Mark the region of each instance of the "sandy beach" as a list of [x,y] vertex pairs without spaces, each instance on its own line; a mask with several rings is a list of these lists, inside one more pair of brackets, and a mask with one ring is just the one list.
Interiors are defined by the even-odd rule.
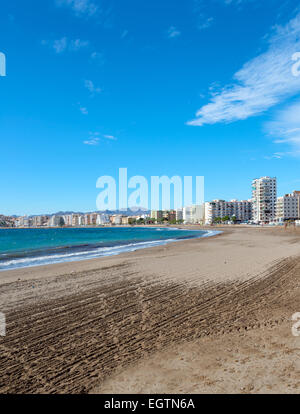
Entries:
[[255,393],[300,393],[300,338],[292,335],[292,315],[300,310],[300,231],[296,229],[233,227],[221,228],[223,234],[214,237],[182,241],[112,257],[0,272],[0,311],[6,314],[8,335],[0,338],[1,363],[0,370],[0,393]]

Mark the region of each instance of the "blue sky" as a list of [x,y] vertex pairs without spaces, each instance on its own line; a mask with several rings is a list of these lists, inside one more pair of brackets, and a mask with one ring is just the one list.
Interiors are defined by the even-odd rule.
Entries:
[[205,198],[246,199],[250,197],[252,178],[264,175],[278,176],[278,194],[300,189],[300,77],[292,74],[292,56],[300,50],[300,11],[298,1],[290,0],[191,0],[187,1],[171,0],[42,0],[12,0],[1,5],[0,26],[0,49],[7,57],[7,77],[0,77],[0,128],[1,150],[0,177],[0,214],[35,214],[65,210],[89,211],[96,209],[96,179],[103,175],[117,176],[119,167],[127,167],[129,176],[142,175],[149,179],[151,175],[204,175],[206,179]]

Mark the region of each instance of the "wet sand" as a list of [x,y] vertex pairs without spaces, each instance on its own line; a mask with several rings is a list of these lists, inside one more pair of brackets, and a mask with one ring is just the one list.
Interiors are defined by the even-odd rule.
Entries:
[[291,315],[300,311],[300,231],[277,228],[236,228],[224,228],[224,234],[210,238],[189,240],[106,258],[0,272],[0,311],[7,315],[7,336],[0,339],[1,362],[0,369],[0,392],[35,393],[131,392],[190,393],[213,392],[283,392],[300,393],[299,371],[300,337],[293,337],[291,331]]

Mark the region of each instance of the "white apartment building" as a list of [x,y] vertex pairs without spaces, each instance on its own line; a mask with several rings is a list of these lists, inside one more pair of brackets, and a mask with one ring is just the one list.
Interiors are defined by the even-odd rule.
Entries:
[[72,214],[72,226],[76,227],[79,226],[80,226],[84,224],[83,221],[83,216],[79,214]]
[[185,224],[202,224],[204,223],[205,213],[204,204],[200,205],[194,205],[188,206],[183,208],[183,220]]
[[52,227],[56,227],[60,226],[61,222],[62,216],[54,215],[50,217],[49,222],[49,226]]
[[102,225],[110,223],[109,222],[109,215],[105,214],[98,214],[97,216],[97,220],[96,224],[98,225]]
[[110,216],[110,220],[111,224],[116,225],[121,225],[122,223],[122,215],[112,215],[114,216]]
[[82,218],[82,224],[86,226],[95,226],[97,223],[97,218],[98,214],[96,213],[86,213]]
[[256,223],[268,223],[273,222],[276,218],[277,187],[277,179],[269,177],[261,177],[252,181],[252,190],[253,212],[253,221]]
[[23,216],[25,217],[20,217],[16,219],[15,224],[16,227],[30,227],[32,224],[32,219],[31,219],[27,216]]
[[40,227],[45,226],[47,225],[49,221],[49,218],[50,217],[41,215],[42,216],[34,216],[32,219],[32,225],[35,227]]
[[240,201],[235,199],[230,201],[221,200],[217,199],[210,202],[205,202],[205,224],[212,224],[216,218],[221,218],[229,217],[231,220],[234,216],[237,221],[246,222],[252,220],[252,200],[244,200]]
[[64,215],[63,218],[66,226],[70,226],[68,227],[72,226],[72,214],[67,214],[69,215]]
[[300,191],[294,191],[293,193],[289,194],[287,194],[282,197],[277,198],[276,211],[276,222],[281,223],[287,220],[296,220],[300,219]]
[[176,221],[184,220],[183,219],[183,209],[177,209],[176,212]]

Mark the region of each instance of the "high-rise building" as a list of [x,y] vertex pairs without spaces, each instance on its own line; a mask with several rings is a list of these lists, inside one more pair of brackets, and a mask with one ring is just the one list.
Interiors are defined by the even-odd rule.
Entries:
[[287,194],[282,197],[277,198],[276,211],[276,222],[280,223],[285,221],[288,220],[296,220],[300,219],[300,191],[294,191],[293,193],[289,194]]
[[276,212],[277,190],[277,179],[269,177],[261,177],[252,181],[252,191],[253,213],[253,221],[256,223],[268,223],[273,222],[276,218]]

